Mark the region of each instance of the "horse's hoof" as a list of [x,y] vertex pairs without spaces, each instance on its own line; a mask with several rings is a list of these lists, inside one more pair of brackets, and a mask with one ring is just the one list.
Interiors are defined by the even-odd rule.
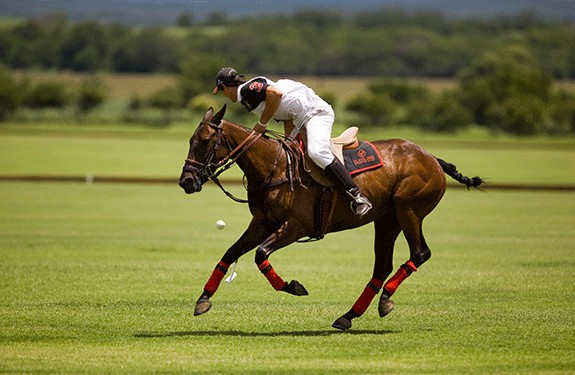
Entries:
[[291,282],[284,287],[283,291],[293,295],[300,296],[302,296],[309,295],[308,291],[305,288],[305,287],[295,280],[292,280]]
[[378,308],[379,316],[383,317],[387,315],[392,312],[394,308],[394,304],[392,300],[388,297],[386,295],[382,295],[379,302]]
[[346,330],[350,329],[352,325],[351,320],[343,316],[339,318],[332,324],[332,327],[338,329],[342,330]]
[[210,298],[200,298],[196,303],[196,305],[194,311],[194,316],[197,316],[205,313],[209,311],[212,305],[210,300],[208,299]]

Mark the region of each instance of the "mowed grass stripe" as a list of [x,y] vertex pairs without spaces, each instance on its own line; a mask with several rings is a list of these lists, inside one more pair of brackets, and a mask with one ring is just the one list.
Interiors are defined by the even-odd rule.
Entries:
[[[572,372],[575,365],[573,344],[575,303],[573,299],[575,235],[575,193],[512,192],[477,193],[450,189],[436,210],[425,220],[424,229],[434,256],[407,280],[394,296],[396,311],[381,320],[374,304],[349,332],[335,332],[329,325],[351,306],[371,276],[373,232],[371,226],[330,235],[318,243],[293,245],[274,254],[270,260],[283,277],[299,279],[311,293],[307,298],[275,293],[253,264],[253,255],[248,255],[238,263],[238,278],[230,285],[224,284],[213,299],[214,309],[202,317],[192,317],[193,304],[216,262],[247,225],[250,216],[246,206],[229,201],[212,185],[197,195],[187,196],[177,188],[165,185],[59,184],[0,183],[0,341],[0,370],[5,372],[106,373],[172,372],[177,373],[422,373]],[[397,240],[395,266],[409,257],[403,237]],[[227,221],[226,229],[218,232],[213,225],[218,218]]]
[[[129,138],[117,137],[112,134],[100,134],[96,136],[91,132],[68,135],[56,131],[52,136],[33,134],[8,134],[0,133],[0,175],[79,176],[118,176],[152,178],[178,178],[188,150],[188,138],[194,127],[190,127],[189,134],[183,134],[179,137],[153,137],[154,132],[144,132],[145,136]],[[568,147],[564,141],[545,143],[543,147],[536,144],[518,142],[520,146],[508,147],[507,141],[498,147],[497,142],[481,141],[484,147],[469,147],[468,143],[457,144],[445,138],[432,138],[421,138],[423,146],[434,155],[455,164],[462,173],[469,176],[479,175],[494,184],[575,185],[575,148]],[[232,168],[221,177],[240,180],[243,174],[238,168]],[[372,134],[369,139],[389,137],[394,134]]]

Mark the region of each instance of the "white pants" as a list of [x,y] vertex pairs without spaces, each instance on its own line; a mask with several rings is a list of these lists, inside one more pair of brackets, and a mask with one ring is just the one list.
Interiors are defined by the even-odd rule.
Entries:
[[321,168],[323,169],[335,159],[331,147],[331,138],[332,128],[334,121],[334,113],[330,111],[328,112],[321,112],[312,117],[305,125],[306,145],[308,155],[313,162]]

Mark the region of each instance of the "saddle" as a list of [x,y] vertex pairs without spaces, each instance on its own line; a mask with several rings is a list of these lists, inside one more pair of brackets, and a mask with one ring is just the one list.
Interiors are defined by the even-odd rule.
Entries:
[[[339,159],[352,175],[365,171],[381,167],[383,164],[380,154],[370,142],[360,142],[357,137],[359,127],[349,127],[338,136],[331,139],[331,148],[335,157]],[[304,157],[304,164],[313,179],[320,184],[326,187],[330,187],[334,186],[334,182],[326,175],[324,171],[313,162],[306,154]]]
[[[331,148],[334,156],[340,160],[352,175],[365,171],[381,167],[383,164],[382,159],[374,145],[369,142],[360,142],[357,137],[359,127],[349,127],[338,136],[331,139]],[[322,239],[329,230],[331,224],[331,220],[335,207],[335,203],[338,197],[338,192],[333,188],[335,184],[331,178],[327,176],[323,170],[315,164],[303,150],[306,148],[301,143],[297,146],[299,149],[299,154],[303,156],[303,170],[309,174],[311,178],[324,187],[323,193],[320,196],[315,208],[316,222],[315,235],[306,240],[297,242],[306,242],[310,240],[315,240]]]
[[359,142],[357,138],[357,134],[360,128],[357,127],[350,127],[345,130],[337,137],[331,138],[331,145],[332,151],[337,158],[344,164],[343,149],[353,149],[359,147]]

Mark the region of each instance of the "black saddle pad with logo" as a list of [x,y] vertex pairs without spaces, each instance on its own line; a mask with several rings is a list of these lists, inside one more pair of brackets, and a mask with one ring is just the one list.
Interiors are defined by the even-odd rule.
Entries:
[[359,147],[352,149],[344,149],[343,154],[345,165],[351,175],[354,175],[366,171],[378,168],[383,165],[383,161],[379,152],[373,144],[367,141],[361,141]]

